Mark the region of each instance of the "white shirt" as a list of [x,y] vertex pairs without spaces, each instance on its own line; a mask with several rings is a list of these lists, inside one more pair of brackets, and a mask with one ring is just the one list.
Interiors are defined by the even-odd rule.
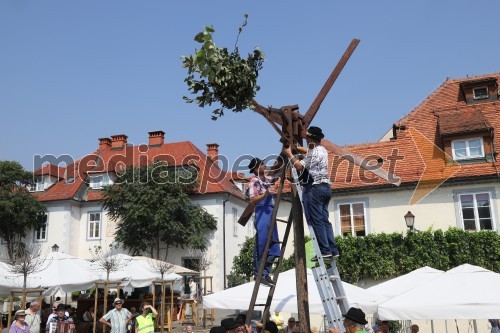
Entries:
[[25,321],[28,325],[31,333],[39,333],[40,331],[41,318],[39,312],[37,312],[33,313],[31,309],[31,308],[27,310],[26,309],[26,314]]
[[105,315],[103,317],[105,320],[110,321],[111,325],[111,333],[126,333],[127,330],[126,323],[131,314],[126,308],[122,308],[119,312],[116,308],[111,310]]
[[309,149],[304,159],[300,161],[303,167],[307,169],[311,178],[313,179],[313,185],[324,183],[330,184],[329,176],[328,171],[328,154],[326,150],[323,146],[317,145],[312,149]]

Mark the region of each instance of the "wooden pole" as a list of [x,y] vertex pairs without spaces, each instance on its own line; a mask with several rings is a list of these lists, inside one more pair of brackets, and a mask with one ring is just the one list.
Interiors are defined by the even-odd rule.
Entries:
[[12,319],[13,299],[13,293],[11,292],[10,300],[9,305],[8,320],[7,329],[9,332],[10,328]]
[[295,260],[296,266],[296,281],[297,303],[299,322],[299,332],[310,332],[309,302],[308,301],[307,276],[306,261],[306,256],[304,238],[304,225],[302,207],[295,183],[292,187],[292,208],[293,216]]
[[171,297],[170,296],[171,300],[170,302],[171,306],[169,311],[169,315],[170,313],[172,314],[167,317],[168,323],[169,332],[172,332],[172,318],[173,314],[172,312],[175,307],[174,306],[174,285],[175,281],[170,281]]
[[94,301],[94,306],[93,323],[93,333],[96,333],[96,321],[98,301],[98,285],[96,282],[96,287],[94,295],[95,300]]
[[[105,281],[104,284],[104,299],[103,310],[103,314],[107,313],[107,305],[108,287],[108,281]],[[106,326],[107,325],[103,324],[103,332],[106,332]]]
[[161,287],[161,326],[161,330],[160,328],[161,333],[164,333],[164,323],[165,305],[165,295],[166,289],[165,284],[166,282],[162,280]]

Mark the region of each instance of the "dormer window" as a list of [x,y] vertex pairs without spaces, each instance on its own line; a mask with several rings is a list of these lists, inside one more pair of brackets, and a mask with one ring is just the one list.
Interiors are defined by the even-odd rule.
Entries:
[[490,101],[494,101],[498,100],[498,84],[496,78],[491,77],[477,80],[473,80],[462,82],[460,85],[464,100],[468,104],[482,103]]
[[459,160],[479,158],[484,158],[485,156],[484,151],[483,138],[479,137],[477,138],[473,138],[461,140],[456,140],[452,141],[452,151],[454,160]]
[[489,94],[488,89],[485,85],[484,87],[473,88],[473,98],[474,100],[483,99],[489,98]]
[[99,175],[94,175],[90,176],[90,181],[89,185],[91,189],[102,189],[103,186],[108,186],[114,184],[112,180],[108,174],[103,174]]
[[30,187],[30,191],[33,192],[39,192],[44,191],[44,178],[42,177],[35,179],[35,184],[31,185]]

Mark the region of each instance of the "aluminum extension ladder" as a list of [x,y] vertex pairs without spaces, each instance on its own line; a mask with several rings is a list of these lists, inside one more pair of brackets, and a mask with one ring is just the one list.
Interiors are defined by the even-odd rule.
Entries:
[[[322,256],[317,239],[311,224],[307,223],[310,235],[318,261],[317,267],[312,268],[313,275],[322,301],[326,317],[329,327],[339,326],[340,332],[344,333],[345,329],[342,324],[342,313],[347,313],[349,306],[337,266],[333,258],[328,261],[328,267]],[[296,170],[292,164],[291,169],[293,181],[298,184],[298,175]],[[302,190],[299,185],[297,185],[297,190],[302,204]]]
[[[270,308],[279,275],[279,271],[282,261],[291,227],[292,219],[292,210],[287,221],[278,219],[276,217],[282,195],[282,191],[284,183],[285,169],[284,167],[281,179],[272,218],[266,246],[262,257],[249,307],[246,324],[250,324],[251,316],[255,306],[264,306],[262,321],[264,322],[268,321]],[[328,269],[321,254],[317,240],[312,226],[308,224],[310,234],[318,260],[318,266],[312,269],[315,280],[324,308],[326,318],[330,327],[339,326],[340,332],[345,333],[345,330],[342,324],[342,313],[348,312],[349,306],[342,283],[337,267],[333,258],[329,263]],[[270,287],[266,303],[262,304],[256,304],[257,295],[260,285],[259,281],[262,276],[265,261],[267,260],[267,252],[271,243],[272,232],[277,220],[287,223],[285,234],[282,243],[280,255],[273,278],[274,285]],[[291,173],[293,182],[292,186],[296,186],[301,203],[302,205],[302,193],[296,169],[291,165]]]

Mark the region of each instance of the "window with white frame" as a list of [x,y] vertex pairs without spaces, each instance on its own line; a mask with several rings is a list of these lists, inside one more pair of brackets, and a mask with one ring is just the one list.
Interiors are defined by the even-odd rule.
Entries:
[[40,227],[34,230],[34,241],[37,242],[42,242],[47,240],[48,223],[47,222],[47,214],[45,214],[42,218],[42,223]]
[[452,141],[452,151],[454,160],[462,160],[467,159],[480,158],[485,156],[484,152],[483,139],[480,137],[476,138],[472,138],[463,140],[456,140]]
[[482,99],[489,98],[489,94],[488,89],[487,87],[480,87],[476,88],[473,88],[473,99]]
[[112,180],[108,174],[102,174],[100,175],[94,175],[90,176],[90,182],[89,184],[90,188],[95,189],[100,189],[104,186],[112,185],[113,184]]
[[340,217],[341,231],[342,235],[350,234],[354,236],[364,236],[366,233],[366,228],[365,209],[363,201],[358,203],[352,203],[338,204]]
[[490,193],[473,193],[469,194],[459,194],[462,221],[464,229],[473,231],[484,230],[493,230],[494,226],[491,206]]
[[102,216],[101,212],[89,212],[88,215],[88,239],[98,239],[100,238],[101,230],[101,216]]
[[30,191],[33,192],[37,192],[44,191],[44,178],[42,177],[40,177],[36,179],[34,184],[30,186]]
[[238,209],[234,208],[232,209],[233,217],[233,236],[237,237],[238,235]]

